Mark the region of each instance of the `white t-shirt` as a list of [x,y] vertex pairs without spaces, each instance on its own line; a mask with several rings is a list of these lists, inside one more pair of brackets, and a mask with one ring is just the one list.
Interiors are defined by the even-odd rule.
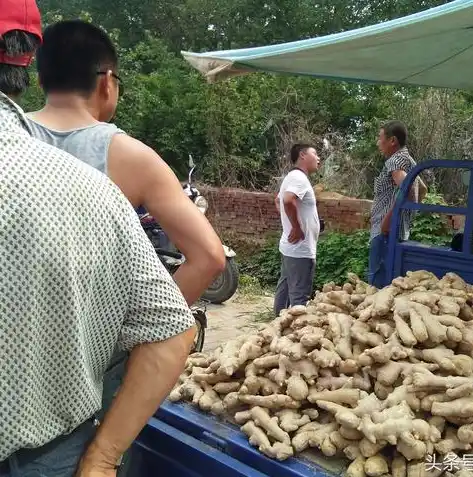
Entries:
[[[313,189],[307,176],[304,172],[298,169],[294,169],[285,177],[281,185],[279,193],[280,213],[283,230],[280,242],[279,249],[282,254],[289,257],[298,258],[310,258],[315,259],[317,246],[317,242],[320,231],[320,226],[315,195]],[[284,208],[283,200],[285,192],[290,192],[296,195],[299,200],[297,201],[298,219],[305,237],[305,239],[293,244],[288,241],[288,237],[292,229],[292,226]]]

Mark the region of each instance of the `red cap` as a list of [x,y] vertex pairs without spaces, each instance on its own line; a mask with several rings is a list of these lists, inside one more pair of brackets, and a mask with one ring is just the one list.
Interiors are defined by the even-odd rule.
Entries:
[[[41,42],[42,38],[41,20],[40,13],[35,0],[0,0],[0,36],[12,30],[21,30],[37,36]],[[0,49],[0,63],[9,64],[17,66],[29,66],[33,57],[33,53],[14,57],[8,56],[4,51]]]

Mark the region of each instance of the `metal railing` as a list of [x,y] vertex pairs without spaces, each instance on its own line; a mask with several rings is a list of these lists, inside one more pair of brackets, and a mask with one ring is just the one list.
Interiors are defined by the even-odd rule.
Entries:
[[[411,210],[452,215],[465,215],[464,233],[463,237],[462,252],[456,252],[472,257],[470,244],[473,230],[473,215],[468,211],[473,211],[473,161],[467,160],[427,160],[415,166],[407,175],[400,187],[393,211],[388,242],[388,254],[386,262],[387,281],[392,281],[394,272],[396,248],[399,236],[401,214],[403,210]],[[470,172],[466,207],[460,207],[418,203],[414,202],[409,199],[409,191],[415,180],[423,170],[435,168],[452,169],[464,169]]]

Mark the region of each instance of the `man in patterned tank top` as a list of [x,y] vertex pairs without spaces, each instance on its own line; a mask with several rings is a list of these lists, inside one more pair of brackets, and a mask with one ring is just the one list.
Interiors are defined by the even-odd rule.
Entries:
[[[370,248],[368,282],[379,288],[385,285],[385,262],[387,251],[388,234],[390,229],[392,213],[399,188],[406,176],[416,164],[409,152],[407,146],[407,129],[402,122],[393,120],[384,124],[379,131],[378,148],[385,158],[384,165],[374,184],[374,195],[371,214]],[[413,211],[404,210],[401,214],[400,233],[399,240],[405,240],[409,239],[409,229],[414,215]],[[419,177],[409,194],[412,201],[422,201],[428,189]]]

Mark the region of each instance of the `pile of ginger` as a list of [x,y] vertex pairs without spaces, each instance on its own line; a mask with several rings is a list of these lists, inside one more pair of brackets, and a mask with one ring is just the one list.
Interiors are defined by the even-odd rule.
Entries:
[[283,460],[309,448],[317,448],[326,456],[346,456],[351,462],[344,474],[348,477],[406,477],[473,476],[463,455],[473,454],[473,288],[455,274],[448,274],[440,280],[429,272],[416,271],[394,280],[390,286],[378,290],[350,274],[344,287],[327,284],[307,306],[298,306],[282,311],[279,317],[250,335],[242,336],[221,346],[211,353],[195,353],[188,358],[185,371],[169,397],[171,401],[187,401],[201,409],[240,425],[252,445],[271,458]]

